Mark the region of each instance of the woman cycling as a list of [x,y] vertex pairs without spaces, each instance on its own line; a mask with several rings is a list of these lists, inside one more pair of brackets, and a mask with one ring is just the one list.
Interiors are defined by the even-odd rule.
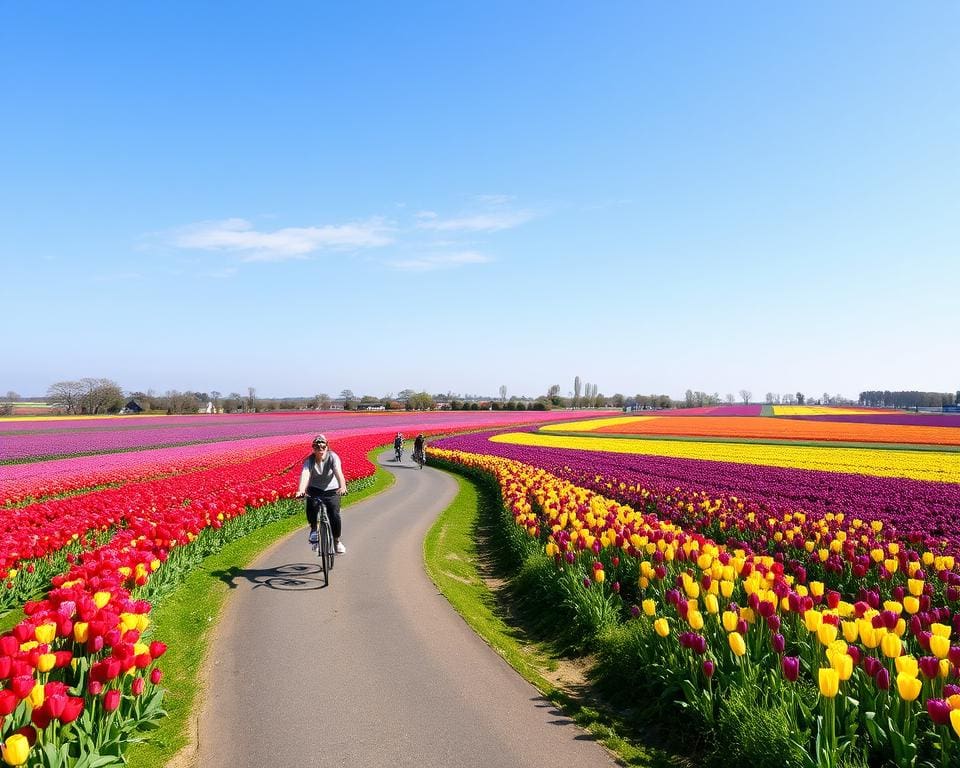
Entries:
[[325,435],[320,434],[312,442],[313,452],[303,463],[298,490],[296,496],[300,498],[306,496],[306,516],[310,527],[309,542],[315,547],[318,541],[317,526],[320,503],[325,503],[333,534],[336,554],[344,554],[346,550],[340,539],[342,528],[342,522],[340,512],[340,497],[347,492],[347,484],[344,477],[340,457],[330,450]]

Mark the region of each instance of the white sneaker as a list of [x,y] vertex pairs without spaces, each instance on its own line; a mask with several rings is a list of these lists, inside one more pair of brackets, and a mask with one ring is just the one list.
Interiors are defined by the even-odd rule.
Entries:
[[315,531],[310,531],[308,539],[312,550],[316,550],[318,545],[318,533]]
[[345,545],[341,542],[336,542],[335,548],[336,554],[341,554],[339,555],[345,554],[346,550]]

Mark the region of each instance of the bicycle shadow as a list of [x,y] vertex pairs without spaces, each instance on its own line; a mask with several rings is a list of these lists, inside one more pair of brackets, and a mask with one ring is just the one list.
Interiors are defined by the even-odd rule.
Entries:
[[288,591],[305,591],[326,588],[321,564],[292,563],[265,569],[242,568],[235,566],[222,570],[213,571],[212,575],[224,582],[230,589],[237,589],[239,580],[245,579],[256,589],[263,587],[270,589]]

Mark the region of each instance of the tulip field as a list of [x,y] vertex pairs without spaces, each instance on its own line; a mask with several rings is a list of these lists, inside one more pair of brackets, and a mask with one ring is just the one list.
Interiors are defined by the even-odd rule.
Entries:
[[960,758],[960,416],[851,409],[737,406],[572,421],[453,436],[432,443],[431,460],[461,465],[496,480],[512,525],[549,567],[537,594],[555,596],[544,609],[569,645],[595,652],[600,676],[623,705],[648,712],[656,701],[664,719],[700,733],[720,764],[823,766],[956,766]]
[[0,638],[0,755],[7,765],[84,768],[122,764],[125,746],[164,713],[161,660],[167,646],[151,632],[150,610],[206,555],[255,526],[268,522],[276,501],[291,497],[312,437],[322,430],[343,460],[346,477],[354,488],[375,472],[366,454],[401,431],[408,436],[525,425],[565,418],[561,412],[438,412],[382,414],[304,413],[227,416],[0,419],[0,617],[20,608],[24,617]]

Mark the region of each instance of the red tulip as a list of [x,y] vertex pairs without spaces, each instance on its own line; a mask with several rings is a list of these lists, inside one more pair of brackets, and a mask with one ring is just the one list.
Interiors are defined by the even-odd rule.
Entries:
[[118,708],[121,700],[121,692],[117,689],[109,689],[106,693],[103,700],[103,704],[105,712],[113,712]]

